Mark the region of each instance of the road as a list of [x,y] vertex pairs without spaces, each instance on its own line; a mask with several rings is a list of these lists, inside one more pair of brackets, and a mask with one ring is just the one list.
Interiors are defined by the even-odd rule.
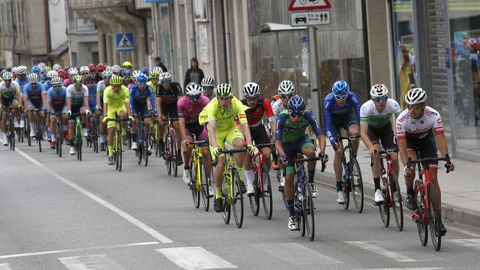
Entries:
[[244,227],[238,230],[234,224],[225,225],[220,214],[194,209],[190,193],[180,176],[176,178],[167,175],[163,160],[152,158],[148,168],[138,166],[131,151],[124,153],[124,171],[118,173],[113,166],[108,166],[105,154],[93,154],[90,148],[84,150],[84,161],[79,162],[73,157],[67,155],[60,159],[49,148],[40,154],[37,148],[19,144],[15,153],[4,147],[0,148],[0,270],[13,269],[203,269],[230,268],[253,269],[480,269],[480,231],[447,223],[448,231],[440,252],[435,252],[430,244],[426,247],[420,246],[415,225],[407,216],[404,231],[383,227],[377,209],[367,200],[364,213],[358,214],[353,211],[346,211],[336,204],[334,189],[320,184],[320,194],[316,201],[317,234],[314,243],[287,229],[287,213],[277,191],[274,195],[274,211],[272,220],[266,220],[263,216],[253,217],[246,201]]

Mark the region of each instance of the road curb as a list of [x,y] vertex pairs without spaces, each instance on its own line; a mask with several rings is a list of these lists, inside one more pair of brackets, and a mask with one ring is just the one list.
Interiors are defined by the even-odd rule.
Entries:
[[[444,219],[453,222],[472,227],[480,228],[480,212],[456,206],[446,203],[442,203],[442,215]],[[316,178],[321,180],[315,181],[320,184],[332,187],[336,186],[335,182],[336,182],[334,173],[325,172],[321,172],[319,168],[316,171]],[[365,199],[365,204],[370,203],[373,205],[373,201],[368,202],[372,197],[374,193],[373,179],[363,179],[364,187],[364,192],[366,200]],[[406,211],[411,212],[404,205],[404,212]],[[405,199],[406,193],[402,192],[402,195]],[[405,187],[401,185],[401,189],[405,189]]]

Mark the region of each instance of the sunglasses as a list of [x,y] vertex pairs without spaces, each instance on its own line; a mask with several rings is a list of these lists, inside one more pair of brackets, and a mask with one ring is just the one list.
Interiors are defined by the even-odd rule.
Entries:
[[227,100],[231,99],[230,95],[229,97],[217,97],[221,100]]
[[281,95],[279,96],[283,99],[290,99],[293,95],[294,94],[290,94],[288,95]]
[[294,112],[290,110],[289,111],[289,115],[293,118],[298,118],[303,116],[304,112],[305,111],[298,112]]
[[93,81],[87,81],[86,84],[95,84],[95,82]]
[[8,83],[12,82],[12,80],[4,80],[4,82]]
[[409,110],[413,110],[411,109],[415,110],[419,110],[423,108],[423,104],[415,104],[411,105],[407,104],[408,111]]
[[388,98],[387,96],[382,96],[384,97],[378,97],[372,98],[373,101],[377,103],[382,102],[386,102]]
[[335,99],[340,100],[344,100],[349,96],[347,95],[334,95]]
[[138,86],[142,86],[143,87],[147,85],[146,83],[138,83],[137,81]]
[[198,95],[190,95],[189,98],[190,101],[198,101],[199,100],[201,95],[200,94]]

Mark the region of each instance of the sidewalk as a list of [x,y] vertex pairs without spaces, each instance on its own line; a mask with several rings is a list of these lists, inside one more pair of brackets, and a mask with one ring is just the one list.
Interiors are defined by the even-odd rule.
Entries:
[[[439,170],[438,175],[442,192],[442,215],[446,220],[457,222],[461,224],[480,228],[480,164],[476,162],[456,159],[452,159],[456,166],[455,171],[447,174],[443,166]],[[373,204],[372,198],[374,193],[374,189],[372,173],[370,167],[370,161],[369,154],[363,142],[361,142],[357,156],[363,176],[364,190],[366,196],[371,198],[365,198],[365,204]],[[335,186],[335,178],[333,168],[334,151],[328,143],[326,151],[329,157],[329,161],[325,173],[320,173],[320,164],[317,170],[316,179],[320,179],[319,182],[325,184]],[[400,173],[399,180],[400,186],[405,198],[406,189],[403,175]],[[400,163],[400,168],[403,168]]]

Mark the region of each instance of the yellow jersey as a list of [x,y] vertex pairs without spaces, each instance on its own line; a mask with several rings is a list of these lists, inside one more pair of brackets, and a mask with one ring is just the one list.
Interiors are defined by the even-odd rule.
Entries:
[[121,107],[125,105],[125,102],[129,103],[130,96],[129,95],[129,89],[125,86],[122,85],[119,91],[117,92],[113,91],[112,86],[108,86],[104,91],[103,99],[104,97],[104,103],[108,104],[109,108],[116,108]]
[[249,108],[241,103],[242,102],[235,97],[232,98],[230,105],[227,109],[223,109],[219,103],[218,98],[214,97],[203,109],[199,115],[199,122],[201,126],[212,120],[216,121],[216,130],[219,132],[227,131],[231,129],[236,128],[237,123],[242,124],[248,123],[246,117],[245,110]]

